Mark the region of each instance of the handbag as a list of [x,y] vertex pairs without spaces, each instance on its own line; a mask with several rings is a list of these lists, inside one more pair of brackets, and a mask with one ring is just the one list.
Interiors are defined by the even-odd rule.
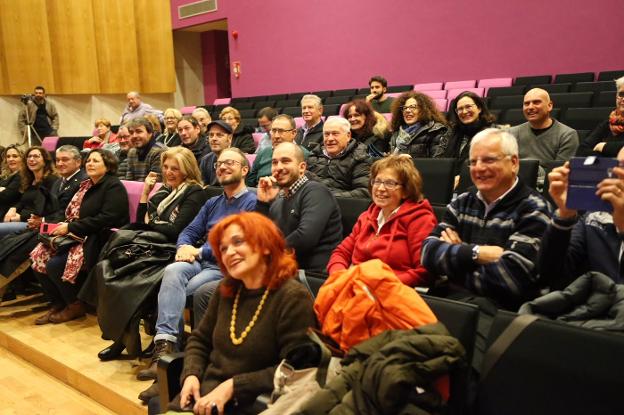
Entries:
[[85,238],[82,238],[70,232],[65,235],[59,235],[39,234],[38,237],[39,241],[51,249],[55,251],[67,249],[76,244],[85,242]]

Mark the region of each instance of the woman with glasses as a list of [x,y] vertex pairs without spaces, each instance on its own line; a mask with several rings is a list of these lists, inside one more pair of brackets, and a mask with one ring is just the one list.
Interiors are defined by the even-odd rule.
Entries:
[[368,210],[361,214],[352,232],[332,253],[327,268],[330,273],[373,259],[379,259],[391,267],[402,282],[410,286],[425,286],[429,284],[429,275],[420,262],[422,240],[426,238],[436,225],[437,221],[431,206],[422,194],[422,178],[408,155],[392,155],[376,161],[371,168],[371,177],[369,188],[373,203]]
[[408,154],[413,158],[430,158],[438,155],[441,138],[447,133],[447,125],[444,117],[436,107],[434,102],[427,96],[421,93],[413,91],[407,91],[400,96],[392,103],[392,116],[391,129],[393,133],[390,141],[392,154]]
[[362,99],[358,99],[345,104],[342,117],[348,120],[351,126],[351,134],[357,141],[367,145],[369,156],[379,158],[388,152],[389,148],[389,144],[387,138],[387,122],[383,116],[378,118],[370,103]]
[[231,146],[238,148],[245,153],[251,154],[255,154],[256,146],[253,137],[254,128],[241,124],[241,116],[239,111],[233,107],[227,106],[220,112],[219,119],[231,126],[233,133]]
[[616,95],[615,109],[610,114],[608,119],[599,123],[595,129],[582,141],[577,151],[577,156],[588,156],[593,154],[608,157],[616,157],[619,151],[624,145],[624,76],[615,80],[617,90]]
[[442,137],[438,151],[433,157],[453,158],[458,161],[455,166],[457,176],[460,172],[462,163],[468,159],[470,144],[473,137],[479,132],[487,128],[491,128],[496,118],[488,109],[485,101],[474,93],[466,91],[457,96],[451,103],[447,116],[450,128],[446,135]]
[[174,108],[167,108],[164,112],[164,121],[165,129],[157,139],[160,142],[169,147],[179,146],[181,143],[181,139],[178,133],[177,128],[178,122],[182,119],[182,115],[180,111]]

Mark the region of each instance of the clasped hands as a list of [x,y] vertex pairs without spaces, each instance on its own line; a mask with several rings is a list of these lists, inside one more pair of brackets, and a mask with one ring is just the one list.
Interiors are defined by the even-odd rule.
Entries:
[[[504,251],[503,247],[492,245],[479,245],[479,254],[476,262],[482,265],[498,261],[502,255]],[[441,240],[447,243],[452,244],[459,244],[463,243],[457,232],[451,228],[447,228],[442,231]]]
[[182,409],[190,409],[190,406],[195,402],[192,408],[194,414],[201,415],[211,415],[213,407],[216,407],[220,415],[224,413],[225,404],[232,399],[234,391],[233,379],[228,379],[220,384],[209,393],[202,397],[200,394],[200,382],[197,376],[191,375],[186,377],[180,394],[180,405]]
[[187,262],[191,263],[195,261],[199,255],[200,250],[191,245],[183,245],[178,248],[176,253],[175,260],[178,262]]

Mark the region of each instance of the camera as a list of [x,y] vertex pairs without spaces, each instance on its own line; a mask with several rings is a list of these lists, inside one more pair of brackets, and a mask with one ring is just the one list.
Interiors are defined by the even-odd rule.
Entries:
[[27,104],[29,101],[33,99],[33,96],[30,94],[24,94],[22,95],[21,95],[20,99],[22,103]]

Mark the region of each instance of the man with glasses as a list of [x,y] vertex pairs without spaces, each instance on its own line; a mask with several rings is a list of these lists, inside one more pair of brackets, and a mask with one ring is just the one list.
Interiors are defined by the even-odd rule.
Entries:
[[297,134],[295,140],[297,144],[301,145],[307,149],[312,150],[323,142],[323,119],[322,121],[323,108],[321,98],[315,95],[309,94],[302,97],[301,102],[302,117],[304,121],[304,125],[297,130]]
[[[178,338],[183,332],[183,312],[187,296],[193,295],[198,288],[207,283],[221,279],[222,275],[213,255],[211,246],[207,241],[197,248],[197,241],[204,240],[214,225],[223,217],[243,211],[254,211],[256,204],[256,195],[246,188],[244,180],[249,170],[249,165],[245,155],[238,148],[230,148],[221,152],[216,162],[216,173],[220,184],[223,188],[223,194],[213,197],[206,202],[194,220],[180,233],[177,242],[176,262],[166,267],[158,296],[158,315],[156,324],[155,349],[149,366],[138,373],[137,378],[143,380],[156,379],[156,369],[158,360],[164,355],[177,350]],[[139,398],[145,402],[158,394],[158,388],[155,384],[140,394]]]
[[106,149],[112,152],[117,156],[119,163],[117,172],[117,176],[121,179],[125,179],[126,173],[128,169],[127,158],[129,150],[133,147],[130,138],[130,134],[126,125],[123,125],[119,127],[117,134],[117,138],[118,142],[104,145],[104,149]]
[[309,158],[308,163],[310,172],[314,173],[322,182],[328,186],[334,195],[339,197],[370,198],[368,187],[370,170],[372,161],[368,153],[368,146],[356,140],[351,137],[350,123],[342,117],[332,116],[327,119],[323,127],[323,145],[314,149]]
[[208,124],[207,128],[208,134],[207,133],[208,144],[210,148],[210,152],[202,157],[199,167],[202,175],[202,179],[205,185],[218,186],[219,184],[216,172],[216,162],[222,151],[231,147],[233,132],[231,126],[224,121],[220,120],[215,120]]
[[[275,146],[282,142],[294,142],[297,131],[295,121],[291,116],[284,114],[275,117],[269,127],[269,131],[271,140],[271,146],[260,151],[255,158],[251,171],[247,177],[246,184],[251,187],[256,187],[260,178],[271,174],[273,150]],[[304,154],[304,159],[308,157],[309,151],[303,147],[301,147]]]
[[538,159],[540,163],[559,160],[565,161],[574,156],[579,145],[579,140],[577,131],[550,117],[553,108],[553,104],[547,91],[539,88],[534,88],[525,93],[523,104],[523,112],[527,122],[509,129],[510,133],[517,139],[519,150],[519,158],[524,159]]
[[498,307],[515,311],[524,302],[535,297],[538,291],[536,263],[541,237],[549,222],[549,210],[546,202],[540,194],[517,180],[519,165],[518,148],[515,138],[508,133],[497,129],[487,129],[475,135],[470,145],[469,161],[471,177],[476,189],[462,194],[449,205],[443,219],[423,243],[422,262],[432,275],[448,278],[445,295],[455,299],[464,300],[477,296],[486,298]]

